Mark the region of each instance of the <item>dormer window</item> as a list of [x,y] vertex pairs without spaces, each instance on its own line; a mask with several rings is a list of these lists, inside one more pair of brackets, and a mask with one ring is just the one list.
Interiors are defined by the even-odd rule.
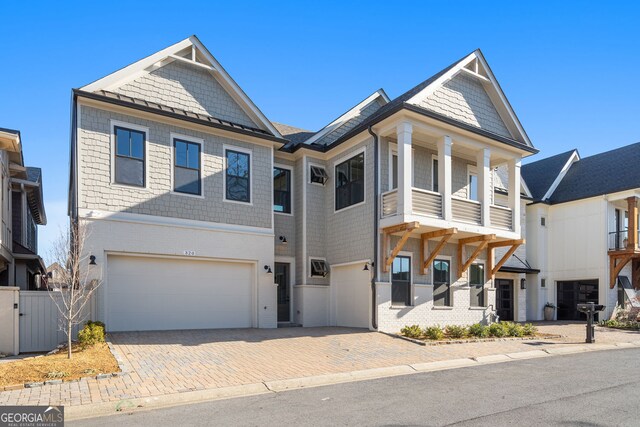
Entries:
[[328,176],[324,168],[316,166],[310,166],[310,182],[312,183],[316,183],[322,185],[324,185],[327,181],[329,177]]

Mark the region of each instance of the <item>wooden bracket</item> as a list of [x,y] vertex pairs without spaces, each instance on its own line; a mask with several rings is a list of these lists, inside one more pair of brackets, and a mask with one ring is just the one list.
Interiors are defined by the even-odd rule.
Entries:
[[[461,239],[458,241],[458,278],[461,278],[464,272],[469,268],[472,263],[489,244],[491,240],[495,240],[496,236],[495,234],[491,234],[487,235],[483,235],[467,238]],[[479,243],[479,244],[474,251],[470,257],[463,263],[463,250],[465,245],[473,243]]]
[[615,288],[616,280],[621,271],[625,266],[634,256],[633,252],[632,254],[627,254],[620,257],[610,256],[610,289]]
[[[525,243],[525,239],[513,239],[515,240],[510,240],[492,243],[488,244],[489,254],[489,265],[490,277],[493,278],[500,268],[504,265],[511,255],[513,255],[519,246]],[[493,265],[494,257],[493,250],[497,247],[504,247],[506,246],[511,246],[511,247],[500,260],[494,267]]]
[[[431,232],[423,233],[421,236],[421,246],[420,248],[421,252],[420,256],[422,275],[426,274],[426,271],[447,242],[451,239],[451,237],[457,233],[457,228],[450,228],[448,229],[443,229]],[[429,256],[425,261],[425,246],[428,245],[428,240],[432,238],[436,238],[438,237],[443,237],[436,246],[433,251],[431,251]]]
[[[411,232],[415,229],[419,227],[419,222],[408,222],[410,223],[405,223],[383,229],[383,255],[384,261],[382,267],[382,272],[388,272],[393,261],[398,254],[402,249],[404,245],[410,236]],[[389,245],[390,235],[399,232],[403,232],[401,237],[392,250],[390,255],[387,258],[387,253]]]

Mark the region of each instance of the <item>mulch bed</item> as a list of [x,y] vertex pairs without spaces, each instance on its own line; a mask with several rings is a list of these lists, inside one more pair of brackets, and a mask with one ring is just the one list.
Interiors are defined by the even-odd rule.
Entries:
[[509,341],[518,341],[542,339],[553,339],[562,338],[562,335],[540,333],[536,333],[534,336],[514,337],[505,337],[475,338],[453,339],[434,340],[410,338],[401,334],[391,334],[392,336],[424,346],[432,346],[454,344],[477,343],[486,342]]
[[75,380],[86,377],[94,377],[104,374],[118,373],[120,369],[116,360],[111,352],[107,343],[99,343],[85,349],[76,344],[72,345],[72,358],[68,360],[66,347],[54,354],[37,356],[0,364],[0,390],[9,386],[23,386],[30,383],[41,383],[47,381],[58,382]]

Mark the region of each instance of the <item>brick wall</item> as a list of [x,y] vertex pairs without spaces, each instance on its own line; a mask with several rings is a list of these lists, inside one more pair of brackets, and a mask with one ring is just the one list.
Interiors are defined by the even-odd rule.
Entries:
[[186,64],[175,61],[113,90],[118,93],[197,113],[211,116],[248,126],[257,126],[234,100],[208,71]]
[[[223,137],[193,131],[166,124],[83,106],[80,113],[81,127],[79,134],[79,151],[80,187],[79,208],[153,215],[187,219],[271,228],[272,206],[272,156],[270,148]],[[147,188],[140,188],[119,186],[111,184],[111,130],[110,119],[150,128],[147,136],[148,154],[146,166],[148,170]],[[171,193],[172,164],[171,159],[172,142],[170,136],[171,132],[204,139],[202,168],[204,198],[197,198]],[[223,144],[252,149],[252,167],[253,183],[251,191],[252,205],[223,202]]]

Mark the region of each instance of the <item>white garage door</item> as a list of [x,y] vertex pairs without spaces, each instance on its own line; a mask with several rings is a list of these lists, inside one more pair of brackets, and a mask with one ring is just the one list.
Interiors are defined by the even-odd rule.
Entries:
[[126,256],[109,256],[106,289],[107,329],[111,331],[129,331],[218,328],[239,328],[252,326],[252,297],[254,268],[251,264],[213,261],[200,261],[184,259],[153,258]]
[[369,306],[371,305],[370,290],[370,271],[363,271],[363,264],[356,265],[331,268],[331,286],[334,287],[336,318],[336,322],[337,326],[365,328],[369,328]]

